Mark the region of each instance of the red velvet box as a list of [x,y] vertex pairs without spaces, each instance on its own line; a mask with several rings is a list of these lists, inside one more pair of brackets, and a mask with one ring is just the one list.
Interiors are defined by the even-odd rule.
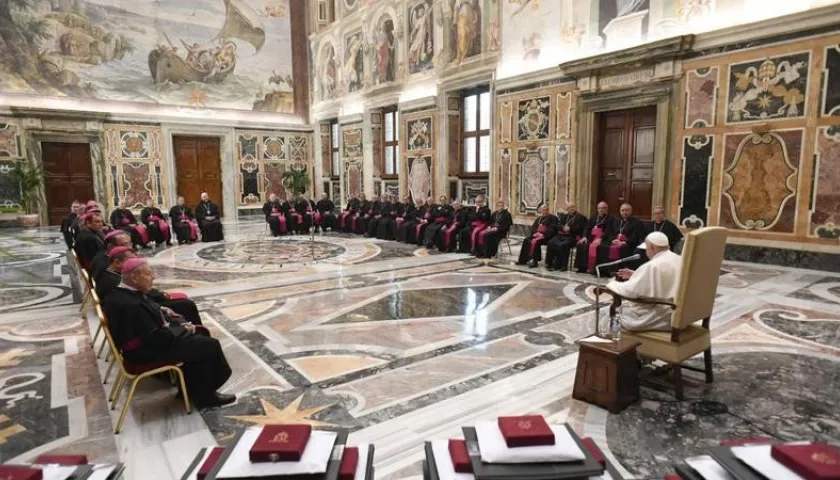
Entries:
[[66,466],[83,465],[88,464],[88,459],[86,455],[50,455],[48,454],[37,457],[33,463],[36,464],[40,464],[44,465],[49,464]]
[[26,466],[6,465],[0,465],[0,477],[4,480],[43,480],[43,475],[41,469]]
[[724,440],[720,442],[720,446],[725,447],[731,447],[751,445],[756,445],[769,444],[773,442],[772,438],[764,437],[759,437],[755,438],[750,438],[734,439]]
[[206,458],[204,462],[200,467],[196,475],[198,480],[204,480],[208,474],[212,471],[225,449],[222,447],[214,447]]
[[250,449],[249,456],[251,462],[269,462],[290,461],[295,462],[300,461],[312,431],[311,425],[301,424],[288,424],[284,425],[266,425]]
[[339,471],[339,480],[353,480],[359,463],[359,449],[356,447],[346,447],[344,450],[341,461]]
[[840,480],[840,449],[827,444],[812,444],[802,445],[776,444],[771,447],[771,457],[807,480]]
[[589,452],[602,466],[606,467],[606,460],[602,452],[595,442],[589,437],[581,438],[581,441],[584,446]]
[[664,480],[684,480],[679,475],[675,474],[669,474],[664,477]]
[[465,440],[449,439],[448,446],[449,453],[454,469],[456,473],[472,473],[473,471],[468,452]]
[[534,415],[535,416],[498,417],[498,425],[507,445],[509,448],[534,446],[555,445],[555,438],[554,434],[542,416]]

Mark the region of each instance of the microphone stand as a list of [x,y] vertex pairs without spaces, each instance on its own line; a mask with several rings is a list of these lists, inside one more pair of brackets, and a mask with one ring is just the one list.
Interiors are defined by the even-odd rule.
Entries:
[[639,259],[641,257],[637,254],[595,266],[596,275],[595,302],[595,336],[602,338],[606,338],[600,331],[599,325],[600,317],[600,290],[602,289],[601,280],[601,268],[619,265],[626,262]]

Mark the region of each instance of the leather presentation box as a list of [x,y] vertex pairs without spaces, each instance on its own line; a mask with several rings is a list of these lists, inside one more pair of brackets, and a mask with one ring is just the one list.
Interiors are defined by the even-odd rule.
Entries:
[[251,462],[273,462],[288,461],[295,462],[300,461],[307,444],[311,435],[312,429],[311,425],[303,424],[289,424],[285,425],[266,425],[250,450],[249,455]]
[[498,425],[507,445],[509,448],[551,445],[555,445],[555,438],[554,434],[543,417],[535,415],[536,416],[525,416],[503,417],[498,417]]

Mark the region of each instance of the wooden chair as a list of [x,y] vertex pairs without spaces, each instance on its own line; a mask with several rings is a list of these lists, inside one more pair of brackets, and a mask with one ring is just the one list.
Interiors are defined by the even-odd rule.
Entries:
[[[686,234],[682,258],[682,267],[675,299],[637,298],[625,298],[605,288],[598,289],[614,296],[609,314],[614,315],[622,300],[637,303],[652,305],[667,305],[673,309],[670,332],[652,331],[622,331],[622,337],[640,342],[637,352],[642,356],[662,360],[671,365],[676,398],[683,400],[682,368],[705,372],[706,383],[713,383],[710,326],[710,319],[714,307],[728,230],[722,227],[706,227]],[[683,361],[704,352],[704,369],[683,365]]]
[[134,397],[137,386],[141,380],[167,371],[171,376],[177,376],[182,394],[187,415],[191,413],[191,407],[182,369],[183,363],[158,362],[149,364],[135,364],[125,361],[119,349],[115,344],[109,330],[107,320],[101,307],[97,304],[96,311],[101,324],[114,361],[118,368],[117,378],[112,388],[109,399],[112,403],[111,410],[115,410],[117,404],[121,396],[122,390],[127,381],[131,381],[130,389],[115,429],[115,435],[120,433],[127,412]]

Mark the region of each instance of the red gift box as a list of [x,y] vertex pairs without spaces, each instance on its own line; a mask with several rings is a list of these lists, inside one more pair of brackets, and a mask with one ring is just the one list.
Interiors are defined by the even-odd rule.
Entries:
[[225,449],[222,447],[214,447],[206,458],[204,462],[199,469],[197,473],[197,480],[204,480],[208,474],[212,471]]
[[807,480],[840,480],[840,449],[827,444],[810,444],[804,445],[776,444],[771,447],[771,457]]
[[606,467],[606,460],[602,452],[595,442],[589,437],[586,437],[580,440],[584,446],[600,464],[604,467]]
[[679,475],[675,474],[669,474],[664,477],[664,480],[684,480]]
[[266,425],[249,451],[250,462],[261,462],[300,461],[312,431],[311,425],[303,424],[289,424],[285,425]]
[[770,438],[766,437],[759,437],[755,438],[750,438],[736,439],[724,440],[720,442],[720,446],[725,447],[731,447],[751,445],[759,445],[772,443],[774,441]]
[[456,473],[472,473],[473,471],[468,452],[466,442],[465,440],[450,439],[448,443],[448,449],[453,466]]
[[4,480],[43,480],[42,469],[34,468],[28,466],[0,465],[0,477]]
[[534,446],[555,445],[555,438],[554,434],[542,416],[534,415],[535,416],[498,417],[498,425],[507,445],[509,448]]
[[39,456],[35,459],[34,464],[40,464],[44,465],[49,464],[67,466],[80,465],[84,465],[88,464],[88,459],[86,455],[51,455],[47,454]]
[[359,451],[357,447],[346,447],[344,450],[341,461],[339,471],[339,480],[353,480],[359,463]]

